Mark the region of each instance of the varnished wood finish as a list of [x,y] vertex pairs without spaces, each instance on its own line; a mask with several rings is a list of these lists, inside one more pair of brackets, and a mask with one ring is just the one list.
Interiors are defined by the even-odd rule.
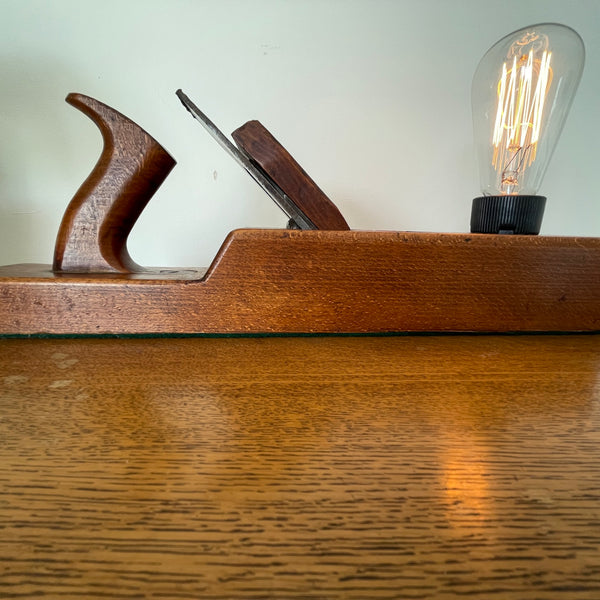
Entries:
[[175,161],[161,145],[135,123],[112,108],[90,97],[74,93],[67,95],[67,102],[82,111],[98,126],[102,134],[104,147],[96,166],[74,196],[66,210],[57,236],[53,267],[55,271],[70,272],[136,272],[144,270],[132,260],[127,250],[127,238],[134,224],[149,200],[175,165]]
[[318,338],[0,340],[0,598],[50,598],[371,599],[598,600],[600,592],[600,336],[582,336]]
[[232,231],[203,279],[163,277],[159,272],[144,279],[74,275],[53,276],[48,268],[36,275],[18,266],[0,268],[0,334],[70,333],[309,333],[433,331],[599,331],[600,323],[600,239],[386,232],[253,230]]
[[328,230],[348,230],[349,226],[340,211],[289,153],[259,121],[254,120],[248,122],[233,132],[232,136],[238,147],[250,157],[281,189],[300,209],[313,223],[317,229]]

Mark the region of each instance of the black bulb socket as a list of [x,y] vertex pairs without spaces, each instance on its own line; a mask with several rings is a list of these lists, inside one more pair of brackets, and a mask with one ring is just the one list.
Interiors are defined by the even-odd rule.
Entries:
[[532,195],[506,195],[502,196],[483,196],[473,199],[470,227],[472,233],[504,234],[537,235],[540,231],[547,197]]

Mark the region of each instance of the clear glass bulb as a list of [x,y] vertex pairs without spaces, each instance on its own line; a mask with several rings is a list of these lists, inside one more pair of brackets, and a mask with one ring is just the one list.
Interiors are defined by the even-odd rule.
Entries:
[[479,165],[481,189],[484,196],[533,195],[537,193],[559,137],[577,89],[583,69],[585,54],[583,41],[574,30],[564,25],[546,23],[526,27],[504,37],[489,49],[477,66],[472,85],[472,100],[474,133]]

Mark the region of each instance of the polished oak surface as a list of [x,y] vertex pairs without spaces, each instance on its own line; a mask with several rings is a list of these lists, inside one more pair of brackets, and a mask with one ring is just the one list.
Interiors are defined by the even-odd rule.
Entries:
[[600,335],[514,336],[112,339],[0,339],[0,597],[101,598],[466,598],[543,600],[600,598]]

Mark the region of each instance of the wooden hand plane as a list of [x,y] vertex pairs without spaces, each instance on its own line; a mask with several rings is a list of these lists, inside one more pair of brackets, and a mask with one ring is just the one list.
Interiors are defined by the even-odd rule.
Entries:
[[250,121],[232,133],[236,148],[180,90],[179,98],[231,155],[246,169],[287,214],[291,225],[285,229],[245,229],[230,231],[208,269],[151,269],[136,264],[127,252],[127,238],[142,210],[176,163],[155,139],[132,121],[105,104],[81,94],[69,94],[67,101],[90,117],[102,132],[104,147],[95,167],[69,203],[58,232],[52,265],[22,264],[0,267],[0,335],[189,334],[357,334],[421,332],[600,332],[600,238],[489,235],[350,230],[340,211],[278,141],[257,121]]

